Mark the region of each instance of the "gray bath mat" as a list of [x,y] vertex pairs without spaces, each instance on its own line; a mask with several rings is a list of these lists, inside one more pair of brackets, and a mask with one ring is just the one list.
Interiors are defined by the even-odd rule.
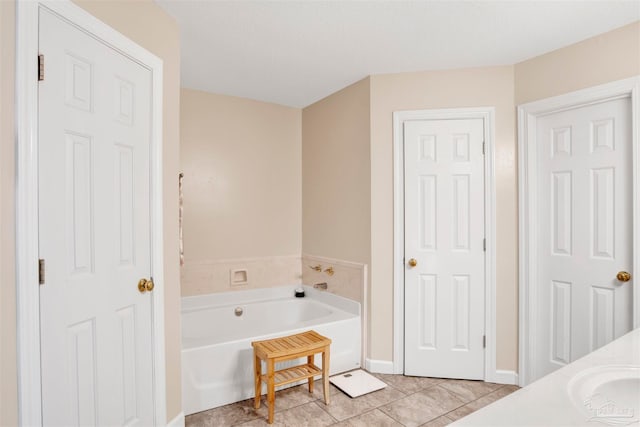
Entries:
[[388,385],[381,381],[377,378],[362,370],[356,370],[330,377],[329,381],[348,395],[353,398],[385,388]]

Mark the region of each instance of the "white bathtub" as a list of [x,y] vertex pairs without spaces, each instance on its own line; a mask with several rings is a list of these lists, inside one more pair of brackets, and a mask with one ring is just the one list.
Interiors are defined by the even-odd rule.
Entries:
[[[230,292],[182,298],[182,380],[183,408],[186,415],[242,400],[254,396],[252,341],[287,335],[311,329],[332,339],[330,371],[332,375],[359,367],[361,358],[361,324],[359,303],[305,286],[306,298],[293,297],[295,285],[275,288]],[[242,316],[235,316],[235,308],[242,308]],[[320,357],[316,357],[316,365],[321,366]],[[289,366],[303,361],[291,361]]]

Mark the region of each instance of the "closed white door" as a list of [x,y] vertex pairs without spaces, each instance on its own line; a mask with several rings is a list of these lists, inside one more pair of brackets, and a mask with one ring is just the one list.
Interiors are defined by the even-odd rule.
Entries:
[[150,277],[150,126],[151,78],[148,70],[55,15],[40,9],[39,48],[44,57],[45,75],[39,86],[39,257],[45,260],[45,282],[40,288],[42,391],[43,426],[80,426],[153,425],[153,399],[151,294],[138,291],[138,279]]
[[483,146],[484,124],[482,119],[463,120],[429,120],[404,122],[405,246],[405,375],[474,379],[484,379],[484,348],[483,344],[485,297],[484,262],[484,169]]
[[618,271],[632,272],[632,208],[631,179],[632,167],[630,98],[624,98],[557,113],[537,119],[537,139],[539,168],[539,273],[537,315],[539,325],[532,381],[583,356],[631,330],[632,322],[632,282],[624,282],[617,279]]

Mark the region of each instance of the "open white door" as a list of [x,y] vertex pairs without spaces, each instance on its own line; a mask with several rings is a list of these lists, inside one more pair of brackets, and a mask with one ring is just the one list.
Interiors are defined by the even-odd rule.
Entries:
[[484,122],[481,118],[460,120],[428,120],[406,121],[404,125],[404,210],[405,214],[404,247],[405,260],[404,295],[405,358],[404,372],[408,375],[471,379],[484,379],[485,359],[483,339],[485,328],[485,252],[484,159],[483,154]]
[[39,250],[46,267],[44,283],[40,288],[40,325],[43,426],[111,425],[149,426],[154,424],[154,402],[152,300],[151,289],[139,292],[138,280],[151,275],[150,165],[152,78],[149,70],[49,11],[40,8],[39,25],[39,48],[46,65],[44,80],[39,83]]
[[623,270],[633,275],[631,100],[625,97],[543,116],[537,119],[539,228],[538,255],[538,282],[530,285],[537,286],[537,327],[535,356],[529,383],[583,356],[631,330],[633,310],[632,282],[617,273]]

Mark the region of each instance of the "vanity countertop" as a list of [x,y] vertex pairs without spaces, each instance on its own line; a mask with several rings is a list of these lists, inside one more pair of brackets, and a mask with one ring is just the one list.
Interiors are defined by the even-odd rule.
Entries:
[[598,392],[597,398],[582,400],[571,396],[569,390],[575,390],[578,378],[585,385],[584,376],[593,371],[598,372],[602,366],[632,370],[631,382],[624,383],[636,389],[640,380],[640,375],[637,367],[640,366],[640,327],[616,340],[513,393],[453,423],[454,426],[577,426],[639,425],[640,399],[625,391],[625,399],[631,399],[631,404],[620,404]]

